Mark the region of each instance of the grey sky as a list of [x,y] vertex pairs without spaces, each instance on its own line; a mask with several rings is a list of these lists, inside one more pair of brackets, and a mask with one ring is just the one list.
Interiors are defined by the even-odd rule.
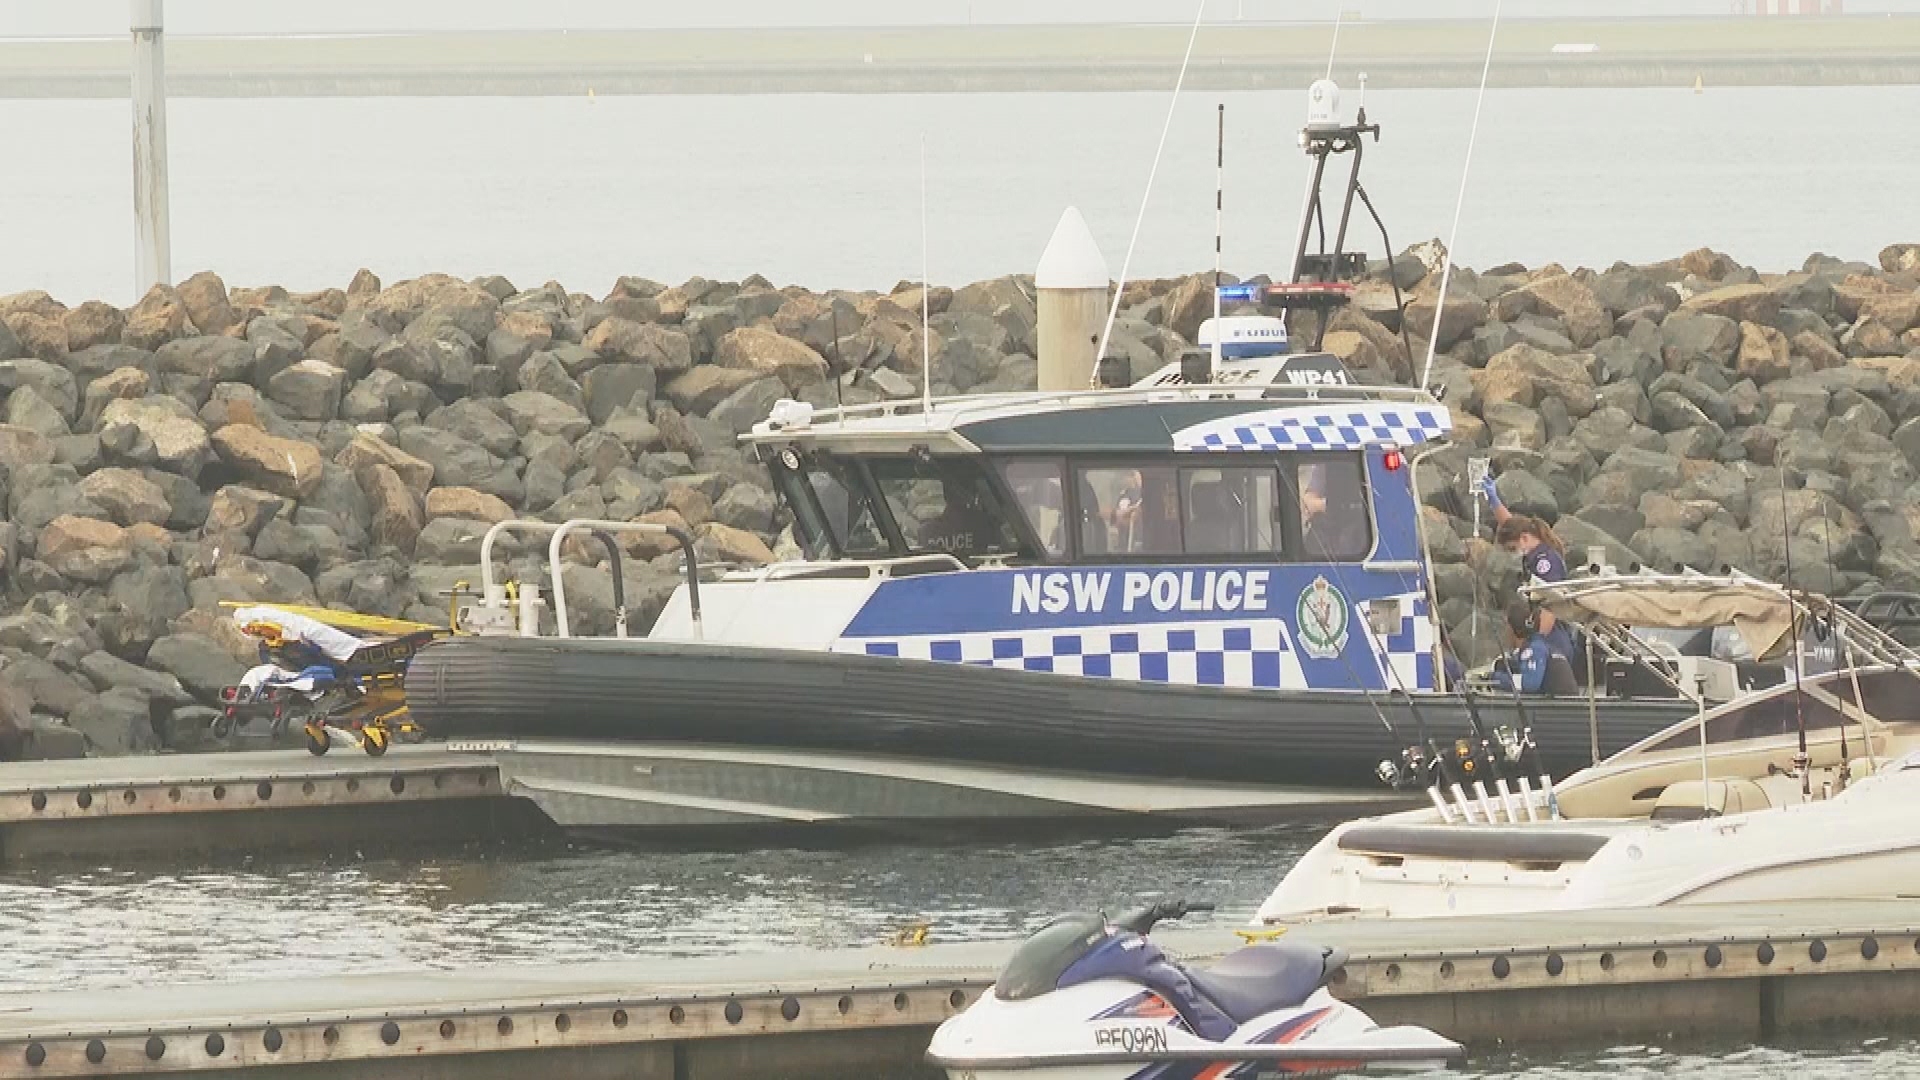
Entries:
[[[1191,0],[730,0],[724,3],[696,3],[678,0],[323,0],[166,0],[168,28],[176,34],[388,33],[425,30],[616,29],[681,27],[806,26],[993,23],[1132,22],[1187,22],[1196,10]],[[1494,0],[1207,0],[1209,20],[1324,21],[1343,10],[1371,19],[1487,17]],[[129,10],[127,0],[0,0],[0,37],[49,37],[115,35],[126,32]],[[1720,15],[1752,6],[1760,0],[1505,0],[1505,17],[1620,15]],[[1920,13],[1920,0],[1844,0],[1849,13]]]

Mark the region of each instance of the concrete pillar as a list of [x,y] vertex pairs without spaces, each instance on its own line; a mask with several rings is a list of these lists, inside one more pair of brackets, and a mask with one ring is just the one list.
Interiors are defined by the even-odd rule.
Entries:
[[163,42],[163,0],[131,0],[131,30],[133,38],[132,108],[133,112],[134,207],[136,220],[136,299],[156,284],[171,283],[170,242]]
[[1110,281],[1106,262],[1078,209],[1069,206],[1063,213],[1036,270],[1038,388],[1044,391],[1083,389],[1091,387],[1099,343],[1107,315]]

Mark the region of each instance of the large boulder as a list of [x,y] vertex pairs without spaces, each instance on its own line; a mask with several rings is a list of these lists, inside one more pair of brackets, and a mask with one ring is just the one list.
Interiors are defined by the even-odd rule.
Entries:
[[514,509],[503,500],[493,495],[472,488],[457,486],[434,487],[425,493],[425,516],[429,522],[442,518],[456,518],[479,521],[488,525],[515,517]]
[[106,510],[112,519],[121,526],[129,526],[141,523],[165,525],[172,514],[167,492],[139,472],[127,468],[113,467],[100,469],[85,477],[80,484],[80,490],[86,497]]
[[437,315],[456,326],[475,342],[484,341],[493,328],[500,301],[483,288],[444,274],[434,273],[393,285],[367,301],[365,308],[389,333],[398,334],[417,319],[430,314]]
[[239,319],[229,301],[227,286],[218,275],[210,271],[202,271],[192,276],[178,286],[178,295],[194,326],[204,335],[223,335],[238,323]]
[[435,468],[432,464],[363,431],[356,434],[334,457],[335,462],[348,468],[357,477],[362,469],[378,465],[391,467],[410,490],[423,497],[433,483]]
[[4,406],[0,408],[0,419],[10,426],[34,432],[50,439],[57,439],[70,434],[67,419],[58,407],[50,403],[32,386],[22,386],[7,395]]
[[154,352],[154,366],[159,373],[189,376],[206,385],[223,382],[251,382],[257,360],[256,347],[249,342],[228,336],[195,336],[167,342]]
[[747,432],[756,424],[768,418],[774,405],[785,397],[783,384],[778,379],[764,378],[738,388],[713,407],[707,417],[726,430],[737,434]]
[[137,461],[151,455],[154,464],[192,478],[213,458],[213,446],[197,414],[185,404],[171,397],[155,396],[137,399],[118,399],[110,402],[101,410],[98,432],[104,445],[133,448],[120,452]]
[[1535,311],[1558,318],[1567,330],[1567,335],[1577,348],[1588,348],[1612,333],[1612,320],[1592,289],[1580,280],[1563,272],[1543,277],[1526,285],[1522,291],[1531,296]]
[[504,482],[513,479],[511,471],[503,469],[502,461],[482,446],[449,432],[422,425],[401,428],[398,434],[400,448],[409,454],[432,465],[434,481],[441,484],[467,486],[492,493],[511,502],[516,500],[516,487]]
[[286,497],[302,499],[312,495],[319,486],[323,461],[317,448],[306,442],[276,437],[251,424],[228,424],[214,433],[211,442],[220,459],[247,482]]
[[695,528],[696,547],[703,559],[727,563],[742,563],[756,565],[764,565],[775,561],[774,553],[760,537],[753,533],[714,521],[709,521]]
[[1587,354],[1557,355],[1526,344],[1517,344],[1492,357],[1483,371],[1475,377],[1485,401],[1503,400],[1529,406],[1548,398],[1560,400],[1572,417],[1584,417],[1598,406],[1598,398],[1590,366],[1591,356]]
[[91,756],[120,756],[149,753],[159,749],[159,742],[154,728],[152,707],[147,698],[131,689],[115,688],[83,702],[68,714],[67,721],[69,727],[84,736]]
[[286,508],[286,500],[274,494],[244,485],[230,484],[222,487],[211,497],[204,525],[209,534],[241,534],[250,538],[258,534],[262,527]]
[[488,522],[444,515],[428,521],[418,534],[412,552],[415,559],[423,563],[447,566],[473,565],[479,561],[482,542],[490,526]]
[[174,288],[170,285],[156,284],[127,314],[119,339],[125,344],[152,351],[169,341],[195,335],[197,331],[188,316],[187,308]]
[[1423,293],[1409,300],[1405,312],[1407,329],[1422,338],[1436,337],[1434,327],[1437,307],[1440,325],[1437,335],[1437,348],[1444,350],[1466,337],[1488,317],[1488,304],[1483,300],[1466,292],[1450,291],[1444,306],[1436,304],[1437,290]]
[[688,370],[694,363],[692,345],[687,333],[655,324],[638,322],[618,317],[611,317],[601,321],[582,341],[583,346],[595,352],[605,360],[645,364],[664,377]]
[[[597,425],[604,424],[616,409],[630,407],[646,411],[657,391],[659,377],[654,367],[640,363],[603,363],[587,372],[582,383],[586,399],[586,409],[589,419]],[[719,370],[708,365],[699,370]]]
[[20,358],[0,363],[0,391],[9,393],[24,388],[32,388],[39,397],[56,409],[65,421],[71,422],[77,417],[80,398],[78,383],[72,372],[63,367],[33,358]]
[[347,372],[331,364],[312,359],[303,359],[284,368],[267,380],[267,397],[284,406],[290,415],[301,420],[324,421],[333,419],[338,412],[347,381]]
[[530,432],[557,436],[571,440],[584,435],[591,425],[585,414],[572,405],[549,394],[537,391],[523,390],[506,395],[502,400],[509,420],[515,429],[523,438]]
[[426,418],[427,425],[479,445],[493,455],[512,456],[519,446],[520,435],[504,417],[505,409],[498,401],[483,401],[467,398],[433,411]]
[[404,552],[412,552],[425,522],[420,504],[412,491],[391,466],[376,464],[357,472],[357,477],[372,507],[371,533],[377,542],[393,546]]
[[1681,310],[1670,314],[1660,325],[1660,338],[1664,363],[1669,370],[1684,371],[1699,363],[1723,367],[1730,366],[1739,348],[1742,338],[1739,324],[1734,320],[1718,315]]
[[132,540],[125,529],[108,521],[71,515],[63,515],[52,520],[41,532],[36,553],[38,559],[69,580],[93,584],[104,584],[132,563]]
[[796,393],[803,386],[823,380],[827,374],[827,364],[819,354],[805,344],[760,327],[742,327],[731,331],[721,338],[715,351],[714,363],[722,367],[749,370],[778,378]]
[[1792,373],[1789,343],[1781,332],[1771,327],[1752,322],[1743,322],[1740,327],[1741,339],[1735,366],[1738,373],[1762,383],[1785,377]]
[[1696,294],[1682,303],[1681,310],[1719,316],[1739,322],[1771,324],[1781,308],[1781,297],[1772,287],[1759,284],[1734,284]]
[[7,424],[0,424],[0,468],[10,471],[16,471],[26,465],[39,464],[51,464],[56,458],[55,446],[44,434]]
[[721,367],[716,365],[702,365],[676,377],[666,384],[663,396],[685,415],[706,415],[725,398],[743,386],[767,378],[766,374],[750,369]]

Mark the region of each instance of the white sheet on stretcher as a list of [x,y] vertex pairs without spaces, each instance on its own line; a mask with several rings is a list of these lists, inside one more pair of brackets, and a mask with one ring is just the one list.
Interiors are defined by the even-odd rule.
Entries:
[[319,683],[314,676],[289,671],[272,664],[257,665],[248,670],[239,684],[249,691],[257,691],[266,686],[283,687],[307,694],[312,694]]
[[366,643],[361,638],[318,621],[310,617],[268,606],[253,606],[236,609],[234,613],[235,622],[243,626],[252,622],[269,622],[280,626],[285,637],[291,640],[301,641],[314,646],[336,661],[346,661]]

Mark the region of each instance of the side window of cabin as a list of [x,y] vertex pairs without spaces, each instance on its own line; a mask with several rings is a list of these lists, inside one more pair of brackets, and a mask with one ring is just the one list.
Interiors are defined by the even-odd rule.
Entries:
[[1182,498],[1185,515],[1185,552],[1192,554],[1273,554],[1277,549],[1275,525],[1276,521],[1277,481],[1275,470],[1268,468],[1186,468],[1181,470]]
[[1045,553],[1051,557],[1062,557],[1066,554],[1068,525],[1062,466],[1057,461],[1014,461],[1002,465],[1003,477],[1017,504],[1038,538]]
[[1368,517],[1363,459],[1358,453],[1314,453],[1301,458],[1293,468],[1301,523],[1303,558],[1309,561],[1352,561],[1365,557],[1372,548],[1371,524]]
[[1169,466],[1082,467],[1077,473],[1081,552],[1087,555],[1179,555],[1182,551],[1182,520],[1176,470]]

